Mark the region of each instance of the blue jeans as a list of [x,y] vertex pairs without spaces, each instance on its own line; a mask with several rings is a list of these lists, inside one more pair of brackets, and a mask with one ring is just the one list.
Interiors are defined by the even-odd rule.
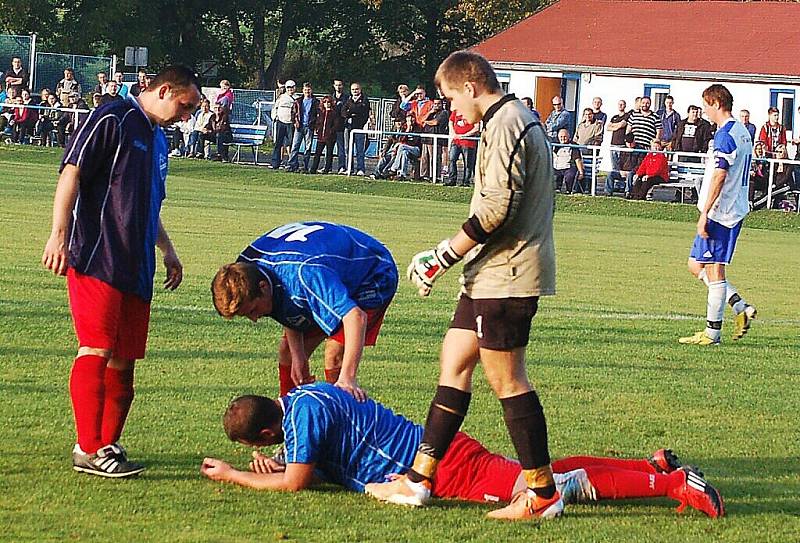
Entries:
[[311,126],[302,126],[299,128],[295,128],[288,164],[288,170],[293,171],[297,171],[299,167],[299,157],[301,145],[304,144],[303,160],[304,164],[303,169],[308,172],[312,150],[313,130]]
[[464,163],[464,170],[461,183],[464,186],[468,186],[472,177],[474,171],[476,156],[476,148],[463,146],[455,143],[451,143],[449,150],[448,182],[454,185],[457,183],[458,173],[458,159],[460,155],[463,159]]
[[282,158],[282,150],[286,143],[291,126],[289,123],[285,123],[276,120],[273,126],[274,130],[274,147],[271,160],[271,164],[274,170],[275,169],[279,168]]
[[186,150],[187,155],[195,155],[198,151],[198,144],[200,141],[200,132],[195,130],[190,133],[188,142],[187,147],[187,152]]
[[345,136],[345,131],[336,132],[336,147],[338,167],[339,170],[347,168],[347,157],[346,144],[347,140]]
[[402,143],[398,145],[394,161],[391,167],[392,170],[397,171],[399,176],[406,178],[411,176],[414,161],[420,157],[422,151],[417,147]]
[[[356,160],[356,171],[365,171],[366,134],[361,133],[353,134],[353,146],[355,150]],[[352,153],[352,148],[349,153]]]

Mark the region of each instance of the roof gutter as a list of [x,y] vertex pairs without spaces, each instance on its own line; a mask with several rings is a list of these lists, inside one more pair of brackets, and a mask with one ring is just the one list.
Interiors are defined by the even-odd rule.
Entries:
[[748,74],[737,73],[652,69],[620,67],[604,67],[600,66],[553,64],[519,62],[495,61],[489,60],[495,69],[554,72],[569,72],[590,73],[598,75],[621,75],[635,77],[651,77],[658,76],[673,79],[686,79],[720,81],[738,81],[752,83],[765,83],[800,84],[800,76],[794,75]]

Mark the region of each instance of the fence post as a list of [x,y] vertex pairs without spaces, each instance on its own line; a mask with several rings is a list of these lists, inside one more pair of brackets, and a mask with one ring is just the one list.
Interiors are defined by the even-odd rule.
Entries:
[[440,167],[437,160],[438,156],[437,150],[438,148],[438,134],[433,134],[433,155],[430,159],[431,165],[429,165],[429,168],[433,168],[433,171],[431,173],[431,180],[432,184],[436,184],[437,180],[437,171]]
[[29,76],[29,86],[32,90],[38,88],[35,84],[35,71],[36,49],[36,38],[37,36],[34,32],[31,36],[30,51]]
[[347,148],[347,176],[351,176],[352,166],[353,155],[352,153],[353,149],[354,135],[352,128],[349,133],[349,144]]
[[111,79],[114,79],[115,74],[117,70],[116,71],[116,66],[118,58],[116,54],[112,54],[111,61],[111,76],[110,74]]
[[774,166],[775,164],[772,159],[769,159],[770,168],[768,185],[767,190],[767,197],[766,208],[771,210],[772,196],[772,192],[774,180]]
[[592,154],[593,158],[592,163],[592,178],[591,195],[596,197],[597,168],[598,164],[597,162],[598,156],[598,150],[595,146],[592,149]]

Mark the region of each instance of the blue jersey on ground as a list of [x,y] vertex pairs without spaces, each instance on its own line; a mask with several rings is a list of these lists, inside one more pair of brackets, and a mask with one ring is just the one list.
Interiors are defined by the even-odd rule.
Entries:
[[424,429],[371,399],[360,402],[344,391],[326,383],[315,383],[298,387],[281,399],[284,414],[282,426],[284,432],[287,463],[316,464],[316,474],[326,481],[342,485],[352,490],[363,492],[366,484],[373,482],[383,482],[386,474],[406,472],[411,467]]
[[340,326],[345,315],[355,307],[370,309],[387,306],[397,291],[398,273],[394,260],[386,247],[376,239],[352,227],[324,222],[309,221],[289,224],[276,228],[256,240],[241,253],[237,261],[254,263],[273,285],[273,308],[270,316],[286,327],[302,331],[307,330],[315,323],[329,336]]
[[162,129],[150,122],[134,97],[113,101],[94,110],[70,140],[61,163],[61,171],[68,164],[77,166],[80,172],[79,189],[74,211],[69,242],[69,265],[78,272],[97,278],[124,292],[133,293],[148,301],[152,298],[156,242],[161,204],[165,196],[168,145]]

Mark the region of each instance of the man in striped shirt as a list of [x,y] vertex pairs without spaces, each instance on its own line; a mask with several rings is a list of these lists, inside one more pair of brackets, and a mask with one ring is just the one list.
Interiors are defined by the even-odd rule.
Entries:
[[640,107],[640,111],[635,111],[631,113],[627,121],[631,131],[634,135],[634,140],[637,148],[644,149],[648,149],[653,139],[661,139],[662,129],[662,122],[659,116],[651,110],[651,99],[648,97],[642,97]]

